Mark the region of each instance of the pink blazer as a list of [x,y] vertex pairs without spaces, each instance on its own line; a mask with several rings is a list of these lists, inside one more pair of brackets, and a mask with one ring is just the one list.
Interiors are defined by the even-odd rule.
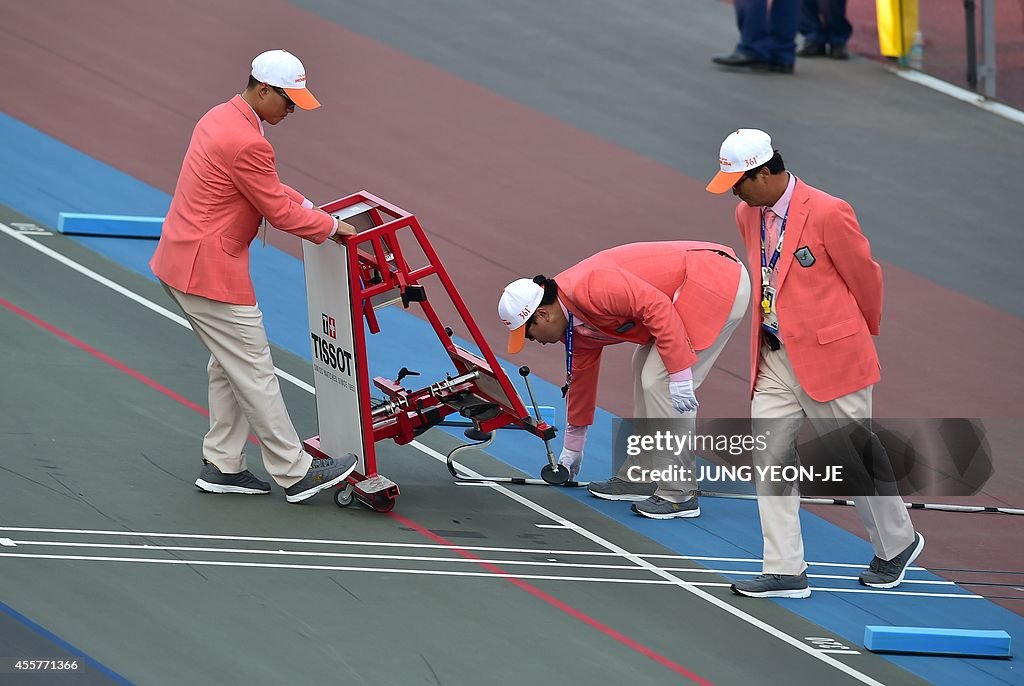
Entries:
[[694,351],[706,349],[716,340],[733,305],[742,268],[730,247],[713,243],[689,241],[671,241],[628,244],[606,250],[586,259],[555,277],[561,302],[577,318],[598,330],[605,341],[574,334],[572,381],[567,401],[568,422],[577,425],[592,425],[596,402],[601,351],[605,345],[626,341],[641,344],[653,343],[670,373],[688,368],[698,361]]
[[256,299],[249,271],[249,246],[256,236],[263,217],[275,227],[316,243],[323,243],[333,231],[334,219],[320,210],[302,208],[303,196],[281,182],[277,175],[273,148],[261,133],[258,119],[247,103],[238,95],[214,108],[201,118],[194,129],[157,247],[149,266],[160,280],[179,291],[231,304],[255,305]]
[[[819,402],[826,402],[869,386],[880,381],[880,366],[872,336],[879,334],[883,299],[882,268],[871,258],[870,247],[849,204],[798,180],[791,199],[783,250],[778,263],[778,287],[776,303],[781,338],[800,384],[810,397]],[[746,246],[754,286],[751,327],[751,394],[757,374],[761,336],[760,289],[760,209],[740,202],[736,210],[736,221]]]

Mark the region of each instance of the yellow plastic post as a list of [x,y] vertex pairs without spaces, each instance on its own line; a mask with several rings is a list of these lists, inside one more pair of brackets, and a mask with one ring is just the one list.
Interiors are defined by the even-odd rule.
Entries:
[[915,34],[918,30],[919,15],[918,10],[918,0],[876,0],[877,21],[880,49],[882,55],[890,57],[902,58],[908,54]]

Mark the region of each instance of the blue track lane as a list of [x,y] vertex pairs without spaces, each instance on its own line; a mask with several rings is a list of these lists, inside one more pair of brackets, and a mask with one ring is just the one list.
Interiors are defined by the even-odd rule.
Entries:
[[[15,171],[0,186],[0,202],[44,225],[55,228],[59,211],[68,211],[152,216],[165,214],[171,197],[10,117],[0,114],[0,167]],[[1018,644],[1024,637],[1024,618],[986,600],[895,596],[887,598],[884,594],[816,592],[808,600],[784,603],[786,608],[847,639],[853,646],[861,646],[865,624],[882,624],[1007,630]],[[733,558],[759,558],[762,541],[754,502],[702,498],[702,516],[696,520],[662,522],[633,516],[623,504],[600,501],[574,488],[565,493],[680,554]],[[272,247],[253,247],[252,274],[270,340],[276,345],[310,360],[302,262]],[[391,377],[403,366],[422,371],[425,384],[452,368],[426,322],[396,307],[380,311],[382,334],[370,338],[371,373]],[[886,658],[933,683],[954,686],[993,684],[1024,684],[1024,679],[1011,661],[899,656]],[[816,562],[866,563],[873,555],[868,542],[804,510],[801,519],[808,557]],[[546,460],[540,442],[523,432],[504,431],[489,449],[490,454],[533,477]],[[151,279],[148,263],[156,241],[106,238],[78,238],[79,243]],[[606,478],[610,468],[612,414],[599,410],[588,440],[587,460],[580,478],[584,480]],[[532,385],[539,404],[557,407],[557,424],[565,420],[558,387],[536,378]],[[950,585],[906,584],[899,590],[968,594],[965,590]],[[812,587],[858,589],[854,580],[812,579]],[[856,576],[858,569],[812,566],[808,573]],[[704,563],[707,567],[758,570],[758,563]],[[527,394],[513,362],[503,364],[525,398]],[[915,572],[914,579],[944,582],[938,576]],[[341,189],[340,196],[356,189]]]

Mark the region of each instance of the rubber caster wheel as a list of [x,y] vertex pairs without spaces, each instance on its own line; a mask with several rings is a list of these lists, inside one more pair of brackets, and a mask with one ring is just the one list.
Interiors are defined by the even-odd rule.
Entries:
[[351,484],[347,484],[342,488],[336,488],[334,494],[334,500],[337,506],[342,508],[350,506],[354,500],[353,493],[353,488]]
[[570,474],[568,469],[563,464],[559,464],[554,467],[550,465],[545,465],[541,471],[541,478],[547,483],[553,485],[560,485],[569,481]]

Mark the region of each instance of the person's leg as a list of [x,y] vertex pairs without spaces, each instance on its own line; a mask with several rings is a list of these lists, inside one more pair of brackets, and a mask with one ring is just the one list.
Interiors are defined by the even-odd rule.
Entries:
[[[897,495],[872,495],[854,494],[855,505],[873,548],[875,556],[883,560],[892,559],[905,550],[915,540],[915,534],[909,513],[901,497]],[[872,410],[872,387],[868,387],[826,403],[831,416],[844,423],[870,422]],[[891,465],[873,464],[868,472],[884,480],[893,478]],[[887,459],[883,450],[881,456],[875,459]]]
[[[197,335],[219,364],[242,413],[261,442],[264,464],[268,473],[283,487],[287,488],[301,480],[310,468],[312,458],[303,450],[282,398],[262,320],[262,314],[258,307],[226,304],[168,289],[172,296],[185,313]],[[223,386],[218,386],[218,393],[223,393]]]
[[[772,597],[803,598],[810,596],[799,516],[800,498],[797,486],[762,477],[759,470],[756,483],[758,508],[763,538],[763,573],[753,578],[734,581],[730,590],[739,595],[764,598]],[[798,464],[794,443],[805,416],[798,397],[800,390],[784,349],[773,351],[763,346],[751,407],[752,435],[755,439],[753,463],[756,470],[785,467]]]
[[[784,348],[773,352],[765,346],[761,350],[761,357],[751,405],[752,435],[763,439],[763,449],[753,449],[753,464],[755,468],[765,469],[799,464],[795,448],[797,437],[805,415],[799,399],[800,388]],[[800,508],[799,489],[794,485],[786,486],[759,478],[756,482],[758,497],[758,508],[764,542],[763,559],[763,573],[777,575],[801,575],[806,567],[799,514]]]
[[799,31],[804,38],[802,47],[797,51],[796,56],[806,58],[820,57],[827,54],[827,48],[826,44],[827,38],[822,17],[822,3],[828,0],[801,0],[799,26]]
[[[634,386],[634,403],[632,427],[634,431],[641,432],[645,430],[645,420],[648,416],[646,397],[642,381],[644,368],[654,349],[654,344],[637,345],[632,356],[632,366]],[[650,469],[652,463],[645,456],[635,457],[626,456],[615,474],[615,478],[625,481],[643,482],[650,486],[649,480],[629,479],[629,471],[631,467],[637,467],[641,469]],[[657,357],[657,353],[653,353],[653,357]]]
[[[638,390],[642,392],[647,417],[671,419],[674,434],[681,436],[695,436],[697,411],[681,414],[675,410],[668,392],[669,374],[659,354],[653,349],[647,356],[639,375]],[[675,473],[679,478],[659,480],[655,496],[672,503],[680,503],[690,500],[693,491],[697,489],[696,481],[686,475],[694,475],[696,468],[696,453],[689,447],[682,446],[677,455],[674,450],[652,455],[652,469]],[[750,283],[745,269],[740,263],[735,263],[738,268],[739,276],[731,310],[716,339],[708,348],[696,352],[697,361],[692,368],[694,390],[698,389],[726,344],[739,322],[745,318],[750,296]],[[677,516],[699,516],[699,508],[694,506],[693,511],[686,514],[671,512]]]
[[[623,455],[623,461],[611,479],[600,481],[591,481],[587,487],[588,492],[595,497],[608,500],[636,501],[648,498],[655,493],[656,484],[643,476],[643,470],[651,469],[651,461],[647,454],[636,456]],[[642,382],[643,370],[649,357],[658,357],[656,353],[652,354],[653,344],[637,346],[633,354],[632,361],[634,385],[634,416],[629,427],[632,432],[639,436],[648,431],[646,420],[648,410]]]
[[768,17],[768,0],[735,0],[735,8],[737,23],[740,33],[740,39],[735,50],[755,60],[766,62],[770,59],[771,40]]
[[805,45],[809,43],[820,44],[825,44],[825,39],[824,27],[822,23],[821,10],[820,4],[823,0],[800,0],[799,33],[805,38]]
[[203,447],[203,458],[224,473],[238,473],[246,470],[247,466],[244,451],[250,430],[250,426],[236,398],[224,369],[212,353],[208,365],[209,388],[208,393],[210,429],[204,438]]
[[714,342],[707,349],[696,352],[699,361],[692,367],[694,387],[696,390],[705,379],[739,323],[745,320],[748,315],[748,307],[750,303],[751,287],[749,277],[745,268],[740,264],[740,275],[732,307],[723,326]]
[[853,28],[846,15],[846,0],[820,0],[823,23],[823,33],[826,41],[834,52],[837,47],[845,47],[852,34]]
[[[668,388],[669,374],[660,355],[653,349],[647,357],[639,380],[643,391],[647,418],[655,420],[671,420],[672,433],[679,436],[694,435],[696,428],[696,411],[681,414],[673,406]],[[649,458],[651,468],[664,474],[669,473],[678,474],[680,478],[659,480],[654,496],[675,503],[680,503],[690,498],[697,485],[693,479],[685,476],[694,474],[696,455],[690,448],[683,448],[677,456],[673,450],[653,452]]]
[[769,61],[774,64],[790,67],[794,64],[796,55],[795,41],[800,15],[800,6],[797,0],[773,0],[770,12],[769,51]]

